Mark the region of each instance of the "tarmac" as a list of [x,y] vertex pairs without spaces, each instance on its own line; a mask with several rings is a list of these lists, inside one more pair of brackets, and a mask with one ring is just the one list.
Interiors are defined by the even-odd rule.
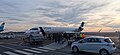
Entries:
[[[74,53],[72,51],[70,45],[67,44],[67,42],[64,42],[64,44],[59,44],[55,42],[53,41],[55,40],[49,40],[47,39],[42,43],[38,45],[30,45],[27,43],[22,43],[21,38],[21,37],[25,37],[24,36],[23,34],[17,34],[19,33],[15,34],[16,37],[12,39],[0,39],[0,55],[97,55],[99,54],[89,53],[84,52]],[[119,55],[120,53],[120,47],[119,38],[116,34],[116,36],[108,36],[108,35],[105,37],[110,37],[113,41],[113,43],[114,41],[117,47],[117,48],[116,52],[112,55]]]

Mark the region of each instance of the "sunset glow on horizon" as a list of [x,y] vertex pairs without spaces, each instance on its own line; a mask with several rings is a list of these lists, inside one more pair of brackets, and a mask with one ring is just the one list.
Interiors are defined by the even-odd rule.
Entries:
[[82,31],[89,32],[96,32],[102,29],[101,33],[102,32],[111,32],[120,31],[120,0],[1,0],[0,3],[0,23],[5,22],[6,22],[5,29],[8,31],[13,31],[11,30],[18,31],[23,31],[32,27],[43,26],[47,26],[64,27],[79,27],[81,23],[81,22],[85,22],[84,30]]

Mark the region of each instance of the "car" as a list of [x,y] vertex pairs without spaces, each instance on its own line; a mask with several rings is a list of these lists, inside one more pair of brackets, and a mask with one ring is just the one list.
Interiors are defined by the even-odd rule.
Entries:
[[68,41],[68,45],[71,45],[72,43],[82,39],[81,37],[75,37],[77,38],[73,38],[69,40]]
[[32,28],[30,29],[26,31],[25,30],[25,34],[29,35],[33,33],[39,33],[39,31],[40,33],[39,28]]
[[115,43],[113,42],[112,41],[109,37],[97,36],[88,36],[90,37],[85,37],[85,38],[73,43],[72,42],[71,48],[73,52],[83,51],[88,52],[97,53],[101,55],[110,55],[114,53],[116,49]]
[[0,39],[8,39],[15,38],[15,35],[12,33],[8,33],[6,34],[2,34],[0,35]]
[[24,33],[25,35],[26,36],[22,39],[28,40],[29,41],[25,41],[31,44],[40,43],[38,42],[42,42],[46,39],[45,38],[39,28],[32,28],[28,30]]

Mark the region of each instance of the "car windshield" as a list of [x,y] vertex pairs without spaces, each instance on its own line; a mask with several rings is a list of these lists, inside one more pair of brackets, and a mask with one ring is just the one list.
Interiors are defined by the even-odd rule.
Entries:
[[85,39],[82,39],[77,42],[83,43],[86,42]]
[[104,41],[108,43],[112,43],[112,40],[109,38],[105,39]]
[[38,30],[38,28],[32,28],[29,30]]

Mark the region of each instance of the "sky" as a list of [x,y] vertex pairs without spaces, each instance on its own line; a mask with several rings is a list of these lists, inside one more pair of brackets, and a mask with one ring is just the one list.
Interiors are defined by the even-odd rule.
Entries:
[[8,31],[21,31],[26,30],[32,27],[42,26],[46,26],[65,27],[79,27],[81,22],[85,22],[85,26],[83,31],[88,32],[98,32],[101,28],[103,32],[118,31],[120,30],[120,21],[119,23],[120,17],[120,0],[0,0],[0,23],[4,22],[6,23],[5,28]]

